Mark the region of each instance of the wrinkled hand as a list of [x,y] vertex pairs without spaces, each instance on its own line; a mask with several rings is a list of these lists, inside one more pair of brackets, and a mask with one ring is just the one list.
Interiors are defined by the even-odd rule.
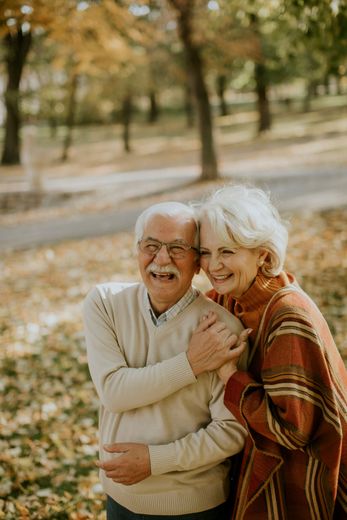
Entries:
[[244,329],[240,334],[233,350],[231,351],[235,354],[238,354],[233,359],[224,364],[217,370],[217,374],[224,384],[226,384],[232,375],[238,370],[237,365],[240,356],[245,349],[247,345],[248,337],[252,330],[253,329]]
[[107,477],[112,479],[115,482],[127,485],[131,485],[139,482],[151,475],[150,458],[148,446],[144,444],[134,443],[116,443],[104,446],[105,451],[109,453],[114,453],[121,454],[111,460],[96,462],[96,465],[101,469],[105,471]]
[[225,323],[218,321],[215,313],[209,312],[207,316],[202,319],[199,325],[192,335],[191,339],[188,346],[187,357],[195,376],[206,371],[211,371],[219,368],[226,363],[236,358],[238,359],[245,347],[243,344],[237,345],[238,339],[237,335],[233,334],[227,327]]

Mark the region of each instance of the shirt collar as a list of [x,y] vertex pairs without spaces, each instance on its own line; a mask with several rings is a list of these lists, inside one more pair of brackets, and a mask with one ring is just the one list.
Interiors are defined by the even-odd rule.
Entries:
[[198,295],[198,291],[194,287],[190,287],[183,297],[175,304],[166,311],[157,317],[155,314],[153,309],[151,305],[148,293],[147,294],[150,315],[153,322],[155,326],[159,326],[175,317],[179,314],[195,300]]

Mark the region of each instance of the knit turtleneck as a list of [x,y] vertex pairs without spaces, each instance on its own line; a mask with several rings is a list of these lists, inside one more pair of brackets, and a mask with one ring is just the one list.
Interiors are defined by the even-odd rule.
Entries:
[[232,294],[220,295],[214,290],[208,291],[207,296],[221,304],[241,320],[245,328],[252,328],[253,332],[251,336],[252,340],[260,322],[263,312],[267,304],[275,292],[282,287],[295,283],[295,279],[293,275],[282,271],[277,277],[267,277],[260,273],[256,277],[254,281],[247,291],[239,299],[233,298]]

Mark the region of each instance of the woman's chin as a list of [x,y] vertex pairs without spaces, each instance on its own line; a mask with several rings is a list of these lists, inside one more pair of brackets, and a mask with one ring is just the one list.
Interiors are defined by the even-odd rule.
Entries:
[[217,293],[222,295],[227,294],[231,292],[232,288],[226,284],[216,283],[212,283],[214,289]]

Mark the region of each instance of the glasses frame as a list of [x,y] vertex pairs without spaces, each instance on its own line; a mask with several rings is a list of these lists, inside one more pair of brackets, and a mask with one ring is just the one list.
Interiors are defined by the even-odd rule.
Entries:
[[[182,259],[186,257],[190,250],[194,250],[198,255],[199,250],[195,247],[188,244],[184,242],[165,242],[155,239],[142,239],[137,242],[137,244],[141,252],[145,254],[150,257],[155,257],[160,251],[163,246],[165,246],[168,254],[172,259]],[[158,248],[155,252],[151,252],[147,251],[140,246],[144,242],[148,242],[153,243],[153,245],[157,244]],[[183,251],[177,255],[172,253],[171,247],[182,247]]]

